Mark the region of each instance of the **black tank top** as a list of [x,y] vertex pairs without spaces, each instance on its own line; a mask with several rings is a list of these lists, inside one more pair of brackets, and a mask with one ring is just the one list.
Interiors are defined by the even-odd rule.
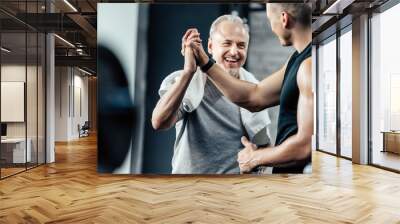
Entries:
[[[278,127],[277,136],[275,144],[276,146],[282,144],[285,140],[291,136],[296,134],[298,130],[297,119],[297,109],[299,97],[299,89],[297,83],[297,76],[298,70],[300,66],[303,61],[311,56],[311,42],[301,53],[295,52],[291,57],[287,65],[281,89],[280,100],[280,108],[278,120]],[[274,168],[274,172],[284,172],[288,173],[295,172],[301,172],[305,164],[311,160],[310,158],[303,162],[301,164],[297,163],[283,169],[278,168]]]

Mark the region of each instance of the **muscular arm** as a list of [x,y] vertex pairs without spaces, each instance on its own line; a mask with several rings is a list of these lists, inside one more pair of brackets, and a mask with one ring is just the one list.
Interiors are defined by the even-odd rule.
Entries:
[[[233,102],[241,107],[248,109],[249,111],[256,112],[279,104],[279,100],[281,88],[287,64],[287,62],[283,67],[263,80],[258,85],[237,79],[228,74],[220,65],[214,64],[207,72],[208,75],[224,95]],[[199,59],[200,65],[205,65],[208,61],[208,57],[201,46],[197,45],[194,45],[196,57]]]
[[237,79],[228,74],[225,70],[222,69],[219,65],[215,64],[209,69],[207,73],[213,81],[225,96],[233,102],[241,107],[245,108],[253,112],[259,111],[279,104],[279,98],[286,65],[260,82],[259,84],[255,84]]
[[285,163],[290,161],[306,159],[311,153],[311,140],[313,132],[313,101],[312,82],[311,63],[311,59],[306,59],[300,67],[297,76],[297,81],[299,89],[299,97],[297,113],[298,132],[284,141],[281,145],[270,148],[265,148],[253,151],[254,155],[252,157],[252,167],[259,165],[271,165]]
[[194,74],[183,71],[183,73],[180,77],[165,94],[161,97],[153,111],[152,116],[152,125],[155,130],[169,129],[171,127],[177,122],[178,118],[178,111],[187,88]]

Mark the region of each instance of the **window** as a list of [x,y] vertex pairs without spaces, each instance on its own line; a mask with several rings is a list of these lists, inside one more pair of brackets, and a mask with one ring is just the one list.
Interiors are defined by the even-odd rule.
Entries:
[[336,70],[336,40],[334,35],[333,37],[328,39],[325,43],[320,44],[317,51],[318,75],[318,120],[318,149],[324,151],[336,154],[336,83],[336,78],[337,74]]
[[[45,60],[46,56],[45,47],[45,35],[39,31],[25,25],[6,14],[0,12],[0,19],[3,24],[0,33],[0,37],[1,55],[0,60],[1,102],[0,106],[1,116],[2,137],[0,147],[0,178],[4,178],[11,175],[18,173],[45,163]],[[39,6],[44,4],[44,1],[36,1],[34,2],[19,2],[18,5],[21,9],[21,14],[25,12],[30,13],[42,12]]]
[[350,25],[349,30],[345,29],[339,39],[340,51],[339,49],[340,55],[340,107],[340,154],[345,157],[352,158],[352,36],[351,27]]
[[400,99],[400,72],[399,59],[400,45],[397,43],[400,38],[400,34],[396,28],[400,19],[400,4],[399,4],[379,14],[374,14],[371,20],[371,76],[370,119],[372,123],[370,133],[372,144],[371,159],[373,164],[393,169],[400,170]]

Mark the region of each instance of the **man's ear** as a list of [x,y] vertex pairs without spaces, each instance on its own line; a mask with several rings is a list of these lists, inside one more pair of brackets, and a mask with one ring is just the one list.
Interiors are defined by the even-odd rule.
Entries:
[[212,41],[210,37],[208,40],[208,46],[207,44],[208,49],[208,53],[211,55],[212,55]]
[[289,14],[286,12],[282,12],[281,15],[281,20],[283,28],[288,29],[290,28],[289,18]]

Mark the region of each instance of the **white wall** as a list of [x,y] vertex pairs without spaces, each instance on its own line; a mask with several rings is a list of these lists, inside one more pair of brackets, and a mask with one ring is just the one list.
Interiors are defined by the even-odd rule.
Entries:
[[67,120],[69,116],[69,112],[68,109],[69,105],[68,100],[69,100],[68,91],[69,82],[68,69],[67,67],[56,67],[55,70],[55,127],[55,141],[68,141],[68,130]]
[[[71,102],[71,106],[74,105],[72,109],[71,130],[70,134],[74,139],[79,137],[78,128],[78,123],[81,127],[85,122],[86,121],[88,121],[88,78],[87,76],[83,77],[81,72],[77,70],[75,68],[74,73],[74,79],[73,81],[74,91],[71,93],[75,95],[70,97],[75,101]],[[75,72],[79,72],[78,74]]]
[[[78,128],[78,124],[83,125],[85,121],[88,121],[88,78],[81,72],[78,69],[70,67],[56,67],[55,98],[55,141],[67,141],[79,138]],[[82,112],[80,113],[78,105],[81,105]]]
[[[1,68],[1,81],[21,81],[25,82],[25,69],[26,69],[25,65],[11,64],[9,65],[2,65]],[[32,69],[29,66],[28,65],[28,70]]]

